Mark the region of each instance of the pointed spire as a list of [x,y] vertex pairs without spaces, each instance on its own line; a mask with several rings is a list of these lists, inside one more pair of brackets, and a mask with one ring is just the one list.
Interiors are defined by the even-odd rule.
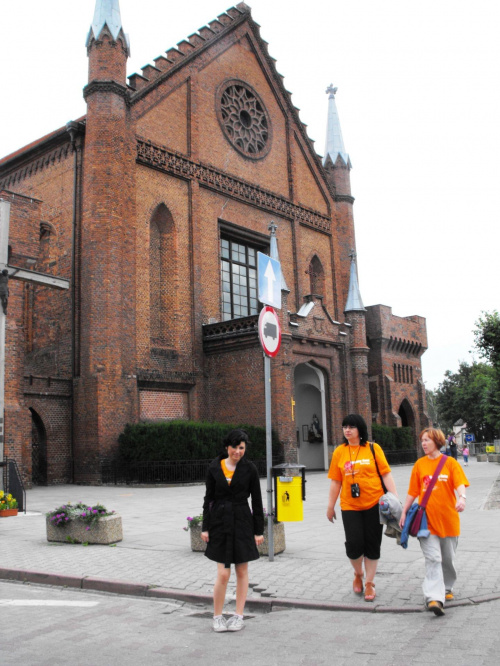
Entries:
[[335,100],[335,95],[338,89],[331,84],[326,91],[329,96],[328,109],[327,132],[323,165],[325,165],[329,156],[333,164],[335,164],[339,155],[347,166],[351,166],[349,156],[345,151],[338,113]]
[[130,45],[128,36],[123,31],[119,4],[119,0],[96,0],[94,15],[90,30],[87,37],[86,46],[88,47],[92,37],[97,40],[106,24],[115,42],[118,38],[121,31],[126,41],[128,55],[130,55]]
[[356,253],[354,249],[352,249],[349,255],[351,259],[349,288],[347,301],[344,312],[353,311],[366,311],[363,304],[359,288],[357,273],[356,257]]
[[[280,262],[279,257],[276,234],[277,226],[274,221],[271,221],[267,229],[270,231],[270,257]],[[281,289],[289,292],[283,272],[281,269]]]

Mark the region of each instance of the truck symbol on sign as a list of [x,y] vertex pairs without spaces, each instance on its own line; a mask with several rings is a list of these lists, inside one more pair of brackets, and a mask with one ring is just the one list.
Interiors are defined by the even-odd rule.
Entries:
[[277,325],[270,322],[267,322],[264,327],[264,336],[269,338],[276,339],[277,335]]

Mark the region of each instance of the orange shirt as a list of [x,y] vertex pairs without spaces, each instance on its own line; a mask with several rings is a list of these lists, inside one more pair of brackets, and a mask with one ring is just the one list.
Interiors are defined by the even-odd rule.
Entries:
[[[426,512],[429,532],[442,538],[460,536],[460,524],[459,515],[455,508],[457,499],[454,490],[461,485],[468,487],[469,483],[459,463],[449,456],[442,469],[432,491],[426,507]],[[425,456],[417,460],[413,468],[410,479],[408,494],[414,497],[418,497],[418,502],[422,500],[428,484],[439,462],[441,456],[433,460]]]
[[229,486],[231,483],[232,479],[235,470],[228,470],[228,469],[226,465],[226,459],[221,459],[221,465],[222,471],[225,477],[228,484]]
[[[378,501],[383,493],[381,481],[368,443],[363,446],[352,446],[343,444],[337,447],[333,454],[327,478],[341,482],[340,502],[341,510],[364,510],[372,508]],[[384,475],[391,471],[380,445],[373,443],[380,474]],[[351,497],[351,486],[354,482],[360,485],[360,496],[356,498]]]

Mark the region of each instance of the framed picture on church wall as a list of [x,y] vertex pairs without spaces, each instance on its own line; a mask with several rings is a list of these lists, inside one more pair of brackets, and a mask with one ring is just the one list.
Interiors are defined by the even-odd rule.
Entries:
[[302,428],[302,438],[304,442],[308,442],[309,438],[309,426],[307,425],[303,425]]

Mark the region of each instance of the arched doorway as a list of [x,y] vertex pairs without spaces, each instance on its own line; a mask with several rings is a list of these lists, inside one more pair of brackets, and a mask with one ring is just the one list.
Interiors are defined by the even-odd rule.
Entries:
[[33,485],[47,485],[47,440],[45,427],[41,418],[37,412],[30,408],[32,419],[32,481]]
[[398,414],[401,419],[401,427],[411,427],[414,433],[415,431],[415,420],[413,410],[411,405],[407,399],[405,398],[402,402],[399,409]]
[[313,365],[309,363],[299,364],[295,369],[294,380],[295,414],[297,434],[298,456],[298,462],[310,469],[328,469],[326,408],[325,399],[325,382],[323,373]]

